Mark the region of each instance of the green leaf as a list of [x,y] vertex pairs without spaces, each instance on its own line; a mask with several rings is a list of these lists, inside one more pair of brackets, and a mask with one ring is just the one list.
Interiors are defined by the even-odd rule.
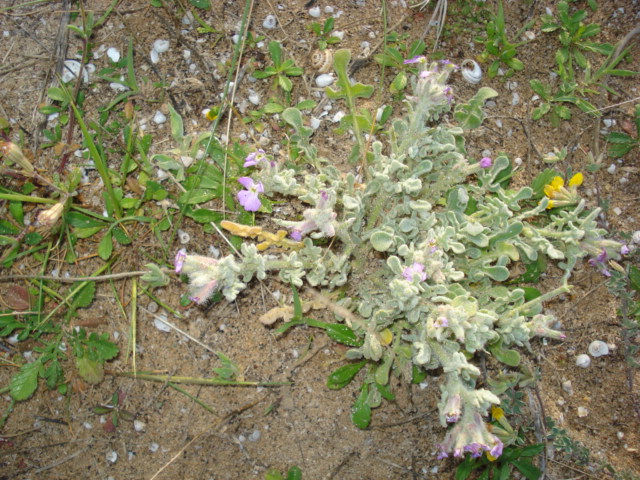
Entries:
[[10,394],[13,399],[17,401],[25,400],[31,397],[37,388],[37,380],[42,368],[42,364],[39,358],[38,360],[34,362],[22,365],[18,373],[11,378],[10,387]]
[[284,478],[280,472],[276,469],[274,468],[270,468],[265,474],[265,480],[284,480]]
[[348,385],[361,369],[365,366],[367,362],[366,360],[355,363],[348,364],[338,368],[327,377],[327,387],[330,389],[341,389]]
[[168,285],[170,281],[169,277],[162,270],[159,266],[150,263],[145,265],[145,268],[150,271],[141,276],[141,280],[147,283],[152,287],[159,287]]
[[638,292],[640,292],[640,271],[637,267],[632,265],[630,268],[629,273],[630,284],[631,288]]
[[532,182],[531,187],[534,193],[534,197],[537,198],[544,196],[544,187],[549,184],[550,184],[553,179],[560,174],[554,169],[545,169],[543,172],[539,173],[536,177]]
[[[299,467],[295,466],[293,466],[288,470],[286,480],[302,480],[302,473]],[[329,17],[332,18],[334,17]]]
[[222,213],[207,209],[198,209],[194,211],[187,211],[186,216],[194,220],[199,223],[204,223],[219,222],[224,218]]
[[363,340],[356,336],[352,329],[346,325],[342,324],[327,324],[325,330],[328,336],[333,340],[341,344],[355,347],[359,347],[363,344]]
[[271,41],[269,44],[268,49],[270,53],[272,59],[276,68],[280,68],[282,56],[281,46],[279,42],[275,41]]
[[184,134],[184,129],[183,122],[181,117],[175,110],[169,102],[167,105],[169,109],[170,115],[171,134],[174,140],[180,145],[182,145]]
[[66,90],[58,87],[52,87],[48,89],[47,94],[52,100],[61,102],[65,104],[70,102],[70,98]]
[[216,189],[194,189],[186,192],[181,195],[178,201],[181,204],[192,205],[206,202],[215,198],[220,198],[220,192]]
[[64,219],[66,223],[73,227],[82,228],[103,227],[107,225],[107,223],[85,215],[79,212],[75,211],[69,211],[64,214]]
[[112,236],[110,231],[107,231],[101,240],[98,247],[98,255],[105,261],[109,259],[112,253],[113,247]]
[[509,366],[516,367],[520,364],[520,353],[514,350],[503,348],[502,343],[502,338],[498,342],[488,345],[489,350],[497,360]]
[[89,358],[95,359],[101,362],[115,358],[119,352],[119,348],[109,340],[109,334],[107,333],[100,334],[92,332],[86,342],[88,350]]
[[334,53],[334,68],[337,74],[338,78],[336,82],[337,89],[333,89],[329,87],[326,88],[326,94],[331,99],[350,99],[349,102],[356,98],[370,98],[374,91],[374,87],[369,85],[364,85],[360,83],[352,83],[348,75],[347,70],[351,57],[350,51],[346,49],[340,49]]
[[547,114],[550,110],[551,106],[549,103],[542,103],[539,107],[535,108],[532,114],[533,121],[534,120],[538,120],[543,116]]
[[530,445],[522,448],[520,451],[520,456],[523,457],[529,457],[537,455],[541,453],[545,449],[545,445],[543,444],[533,444],[535,445]]
[[535,466],[526,460],[518,459],[511,462],[528,480],[538,480],[541,476],[541,471]]
[[209,0],[189,0],[192,5],[197,8],[208,10],[212,7]]
[[82,379],[91,384],[97,384],[101,382],[104,376],[104,370],[102,362],[85,357],[76,358],[76,366],[78,370],[78,373]]
[[293,85],[290,79],[288,78],[284,75],[278,75],[278,85],[286,92],[291,92]]
[[369,426],[371,419],[371,407],[367,404],[368,391],[369,389],[367,384],[363,384],[360,395],[358,397],[352,407],[352,411],[351,420],[355,426],[361,429],[365,429]]
[[16,221],[19,225],[24,225],[24,216],[23,203],[18,201],[10,201],[9,204],[9,210],[12,216]]
[[73,298],[72,305],[73,309],[88,307],[92,302],[94,298],[96,289],[95,282],[89,280],[84,286],[77,291]]
[[271,114],[280,113],[284,110],[284,106],[280,104],[273,102],[268,102],[264,107],[263,109],[265,113]]
[[476,460],[471,457],[467,456],[458,466],[456,470],[455,476],[455,480],[466,480],[470,475],[476,465]]
[[18,228],[10,222],[6,220],[0,220],[0,235],[14,235],[20,233],[20,229]]
[[407,86],[408,80],[407,75],[405,71],[400,71],[393,80],[390,86],[391,93],[397,93],[403,90]]
[[116,227],[112,229],[113,236],[117,241],[119,244],[124,245],[128,245],[131,243],[131,239],[120,227]]

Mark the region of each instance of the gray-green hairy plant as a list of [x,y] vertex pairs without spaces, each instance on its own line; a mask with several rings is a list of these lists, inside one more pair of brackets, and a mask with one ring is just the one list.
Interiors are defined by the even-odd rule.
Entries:
[[[255,245],[244,241],[238,254],[216,259],[178,252],[175,271],[189,276],[191,298],[203,304],[218,290],[230,301],[235,299],[254,277],[261,279],[270,271],[277,272],[281,280],[299,287],[306,283],[327,293],[348,284],[347,296],[338,301],[334,312],[353,336],[345,343],[351,346],[346,358],[356,361],[334,386],[340,388],[368,364],[363,387],[354,407],[354,423],[367,427],[371,409],[393,396],[388,387],[391,374],[409,381],[428,371],[441,375],[439,418],[443,427],[453,424],[439,448],[439,457],[489,454],[499,458],[505,440],[488,431],[483,417],[490,406],[500,402],[494,393],[477,385],[480,369],[471,362],[475,353],[484,352],[514,363],[509,346],[528,347],[533,336],[565,337],[554,328],[556,317],[543,312],[543,303],[569,290],[568,280],[576,263],[585,256],[605,251],[608,258],[618,258],[619,243],[603,240],[604,231],[596,227],[597,210],[587,212],[584,200],[551,210],[547,196],[538,201],[530,186],[514,190],[506,188],[511,166],[506,156],[476,161],[467,158],[462,128],[450,124],[442,118],[450,110],[451,90],[445,82],[456,67],[447,61],[428,63],[425,58],[411,60],[421,66],[418,77],[412,80],[413,95],[406,97],[407,116],[391,121],[387,145],[373,140],[363,177],[342,173],[321,158],[309,143],[311,133],[303,125],[296,109],[286,109],[282,116],[293,126],[307,161],[318,168],[297,173],[272,161],[264,154],[250,154],[245,165],[253,168],[252,181],[259,187],[244,195],[292,197],[307,206],[299,219],[272,219],[290,231],[292,251],[278,255],[262,251],[270,242]],[[517,262],[532,263],[543,256],[556,261],[563,274],[559,285],[550,285],[547,292],[533,299],[525,296],[525,289],[505,284]],[[261,227],[235,226],[234,233],[250,237],[260,236]],[[343,60],[347,55],[337,51],[336,58]],[[354,97],[345,99],[353,107]]]

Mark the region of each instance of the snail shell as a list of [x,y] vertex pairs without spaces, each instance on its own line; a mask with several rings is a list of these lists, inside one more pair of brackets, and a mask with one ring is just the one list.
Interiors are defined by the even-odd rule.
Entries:
[[462,62],[461,67],[461,73],[464,79],[469,83],[476,84],[480,82],[482,78],[482,69],[476,61],[469,59],[467,59]]
[[590,355],[597,358],[598,357],[609,354],[609,346],[605,342],[598,340],[594,340],[596,341],[591,342],[588,348],[588,351]]
[[328,73],[332,71],[333,65],[333,51],[326,49],[324,50],[315,50],[311,57],[311,66],[316,69],[318,73]]

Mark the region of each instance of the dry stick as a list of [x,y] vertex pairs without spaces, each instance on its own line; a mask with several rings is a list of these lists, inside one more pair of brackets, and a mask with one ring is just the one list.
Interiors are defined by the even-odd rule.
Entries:
[[[25,275],[21,274],[13,275],[7,275],[0,277],[0,282],[5,282],[9,281],[26,279],[29,280],[46,280],[57,281],[63,283],[72,283],[80,281],[96,281],[100,282],[110,280],[116,280],[126,278],[142,276],[149,273],[149,271],[135,271],[131,272],[124,272],[112,274],[108,274],[91,277],[60,277],[48,275],[40,276],[42,275]],[[173,272],[173,270],[165,269],[161,269],[165,273]]]
[[56,467],[80,455],[89,450],[90,447],[86,447],[58,460],[50,464],[43,467],[37,469],[32,472],[37,474],[42,472]]
[[264,400],[267,397],[263,397],[253,402],[245,405],[231,412],[222,418],[217,420],[186,444],[163,466],[148,480],[153,480],[157,478],[159,474],[179,458],[185,451],[188,448],[195,442],[203,437],[213,428],[224,422],[227,422],[234,417],[251,408]]

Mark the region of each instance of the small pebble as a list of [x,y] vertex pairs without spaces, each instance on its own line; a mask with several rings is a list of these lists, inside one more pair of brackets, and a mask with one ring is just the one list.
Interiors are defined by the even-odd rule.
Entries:
[[562,387],[565,392],[569,395],[573,395],[574,394],[574,390],[573,390],[571,381],[569,380],[562,382]]
[[139,420],[134,420],[134,428],[136,432],[142,432],[144,431],[146,426],[145,422],[143,422]]
[[607,169],[608,173],[613,174],[616,170],[616,166],[615,164],[611,164]]
[[248,439],[250,442],[254,442],[258,441],[261,437],[261,432],[258,430],[254,430],[248,437]]
[[149,447],[149,450],[153,453],[155,453],[159,448],[159,444],[152,442]]
[[106,456],[106,460],[110,463],[116,463],[118,456],[117,452],[113,451],[109,451]]
[[155,114],[152,120],[152,121],[158,125],[160,125],[166,122],[167,118],[162,112],[158,110]]
[[119,61],[121,57],[121,55],[118,49],[114,47],[110,47],[107,51],[107,55],[111,61],[115,63]]
[[617,438],[620,440],[622,440],[624,437],[624,433],[620,431],[619,430],[616,434]]
[[330,14],[334,12],[334,7],[330,6],[325,6],[324,11],[325,13]]
[[153,50],[154,50],[158,53],[163,53],[169,50],[170,44],[171,43],[167,40],[159,39],[153,42]]
[[277,25],[277,18],[273,15],[267,15],[263,21],[262,26],[266,29],[274,29]]
[[171,327],[169,327],[166,323],[162,321],[167,319],[166,315],[163,314],[153,320],[154,326],[159,330],[163,332],[167,333],[171,331]]
[[334,83],[334,78],[332,74],[321,74],[316,77],[315,82],[317,86],[321,88],[326,87]]
[[318,7],[312,7],[314,8],[310,8],[308,12],[311,17],[315,18],[319,18],[321,15],[321,9]]
[[621,215],[622,211],[619,207],[615,207],[614,206],[613,211],[617,216]]
[[581,406],[577,408],[577,413],[578,417],[583,418],[587,416],[588,414],[588,409],[584,407]]

